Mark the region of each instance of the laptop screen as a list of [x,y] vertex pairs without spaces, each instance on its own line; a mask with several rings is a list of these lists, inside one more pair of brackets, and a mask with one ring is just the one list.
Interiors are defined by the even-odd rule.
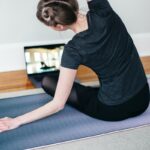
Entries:
[[36,46],[28,47],[24,47],[25,60],[26,64],[27,74],[29,75],[34,74],[38,74],[50,72],[58,71],[60,66],[62,54],[64,49],[64,45],[66,44],[52,44],[50,45]]

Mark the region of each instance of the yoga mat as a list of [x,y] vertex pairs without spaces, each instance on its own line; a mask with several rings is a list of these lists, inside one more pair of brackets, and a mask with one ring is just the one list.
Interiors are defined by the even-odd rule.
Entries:
[[[107,133],[136,127],[150,124],[150,105],[144,113],[136,117],[130,118],[122,121],[112,122],[99,120],[91,117],[82,113],[68,105],[66,105],[64,109],[61,111],[46,118],[24,125],[16,129],[6,132],[0,133],[0,150],[20,150],[32,148],[47,145],[54,144],[62,142],[94,136],[103,134]],[[10,117],[14,117],[25,113],[35,109],[45,104],[50,101],[51,97],[46,94],[38,94],[36,95],[28,96],[13,98],[11,98],[0,100],[0,118],[6,116]]]

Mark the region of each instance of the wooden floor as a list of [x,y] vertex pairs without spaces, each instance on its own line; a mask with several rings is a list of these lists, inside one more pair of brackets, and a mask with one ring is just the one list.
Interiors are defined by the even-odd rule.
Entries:
[[[24,90],[33,89],[35,88],[32,84],[28,78],[25,70],[22,70],[18,71],[8,72],[0,73],[0,93],[10,92]],[[96,81],[98,80],[96,74],[90,69],[86,67],[81,65],[78,70],[77,74],[77,78],[79,79],[81,83],[87,82]],[[142,57],[141,60],[143,64],[146,74],[150,74],[150,56],[148,57]]]
[[17,91],[22,90],[33,89],[34,87],[28,78],[25,70],[19,70],[21,71],[16,71],[8,72],[0,73],[0,93],[9,92]]

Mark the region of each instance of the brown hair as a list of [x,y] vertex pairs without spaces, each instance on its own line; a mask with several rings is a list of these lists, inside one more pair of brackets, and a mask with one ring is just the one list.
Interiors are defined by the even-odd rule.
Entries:
[[56,26],[57,24],[66,25],[70,25],[76,22],[77,20],[77,14],[79,10],[79,6],[77,0],[40,0],[39,5],[38,3],[37,11],[36,15],[39,20],[45,24],[49,26]]

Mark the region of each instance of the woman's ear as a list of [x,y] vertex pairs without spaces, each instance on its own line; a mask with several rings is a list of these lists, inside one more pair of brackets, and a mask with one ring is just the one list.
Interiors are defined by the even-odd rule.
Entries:
[[61,30],[64,30],[64,26],[60,24],[57,24],[56,27]]
[[57,24],[57,25],[53,27],[51,25],[51,28],[57,31],[64,31],[68,29],[67,26],[59,24]]

